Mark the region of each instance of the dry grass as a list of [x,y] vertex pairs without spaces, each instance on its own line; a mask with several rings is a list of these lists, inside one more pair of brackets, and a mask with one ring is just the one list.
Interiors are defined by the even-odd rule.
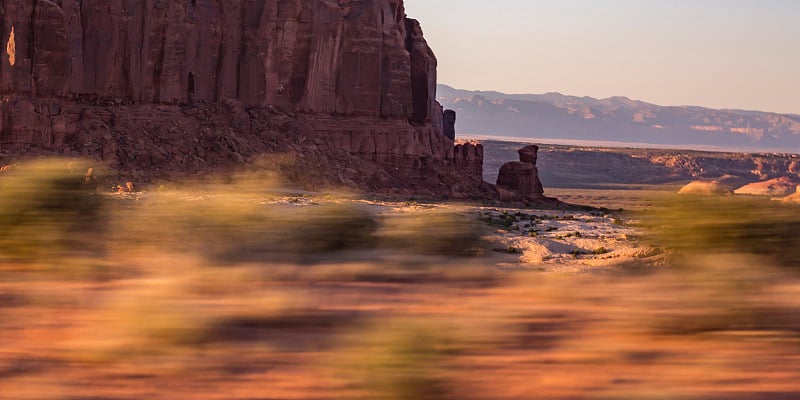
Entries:
[[[103,252],[75,255],[61,247],[41,247],[29,257],[11,248],[27,236],[4,242],[0,284],[0,398],[19,399],[339,399],[715,399],[796,398],[800,392],[800,317],[800,277],[773,253],[793,254],[783,241],[761,241],[766,249],[743,245],[731,230],[757,228],[755,240],[769,238],[767,221],[791,222],[790,209],[773,209],[767,204],[720,203],[662,215],[660,237],[681,238],[672,244],[688,255],[677,268],[645,274],[563,275],[492,273],[488,256],[457,257],[465,248],[480,247],[479,235],[464,214],[389,212],[381,215],[343,197],[303,197],[304,206],[280,200],[273,187],[241,179],[199,188],[148,193],[132,199],[108,198],[92,210],[104,221]],[[22,233],[48,229],[72,229],[72,218],[86,203],[59,201],[57,215],[2,226]],[[107,273],[67,276],[48,267],[52,264],[79,265],[83,259],[102,266]],[[728,229],[720,237],[712,227]],[[779,223],[773,233],[785,232]]]

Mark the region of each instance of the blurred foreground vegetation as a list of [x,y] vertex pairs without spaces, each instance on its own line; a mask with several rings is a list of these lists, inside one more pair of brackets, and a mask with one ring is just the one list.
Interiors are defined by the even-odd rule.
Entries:
[[595,274],[564,276],[535,273],[496,273],[483,238],[492,232],[463,208],[399,207],[391,213],[346,196],[286,196],[269,173],[259,172],[194,187],[169,187],[150,192],[114,194],[99,191],[86,163],[53,160],[18,166],[0,177],[0,398],[19,399],[273,399],[751,399],[800,397],[800,290],[796,260],[799,209],[775,203],[723,197],[673,199],[647,221],[655,239],[673,249],[673,267],[657,271],[640,266],[635,273]]

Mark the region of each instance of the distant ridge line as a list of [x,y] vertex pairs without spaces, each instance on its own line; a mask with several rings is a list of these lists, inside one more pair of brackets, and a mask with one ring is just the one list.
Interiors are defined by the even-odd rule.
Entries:
[[565,95],[553,92],[544,94],[507,94],[497,91],[468,91],[439,83],[437,98],[442,105],[457,112],[457,131],[477,135],[500,136],[510,138],[554,138],[563,143],[568,140],[597,141],[626,145],[651,144],[656,148],[715,149],[719,151],[800,153],[800,115],[731,109],[715,109],[698,106],[661,106],[621,96],[600,99]]

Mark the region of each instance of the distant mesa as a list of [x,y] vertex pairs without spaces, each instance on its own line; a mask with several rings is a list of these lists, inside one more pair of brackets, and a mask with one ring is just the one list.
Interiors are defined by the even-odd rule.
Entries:
[[800,152],[800,118],[796,115],[754,111],[720,110],[689,106],[660,106],[619,96],[604,99],[570,96],[557,93],[537,94],[509,94],[493,91],[467,91],[440,84],[437,90],[439,102],[445,107],[457,111],[459,115],[459,130],[476,136],[525,138],[546,139],[566,141],[583,140],[613,142],[624,144],[646,144],[652,148],[671,147],[756,152]]
[[[717,182],[717,188],[711,190],[733,190],[750,183],[764,181],[785,176],[800,180],[800,155],[781,154],[717,152],[667,149],[594,147],[585,145],[567,145],[539,144],[538,159],[539,178],[545,188],[576,188],[613,189],[623,185],[678,185],[674,191],[690,182],[701,181],[685,190],[698,189],[713,181]],[[508,161],[517,159],[519,149],[531,143],[520,141],[513,142],[484,139],[482,143],[484,150],[484,178],[490,182],[496,182],[500,168]]]
[[796,193],[798,184],[791,177],[781,177],[765,181],[752,183],[741,187],[733,192],[740,195],[742,195],[781,197]]
[[796,193],[788,196],[783,199],[781,199],[785,202],[790,203],[800,204],[800,186],[797,187]]
[[732,188],[728,185],[719,182],[715,180],[710,181],[693,181],[681,188],[678,193],[684,195],[707,195],[728,194],[732,192]]

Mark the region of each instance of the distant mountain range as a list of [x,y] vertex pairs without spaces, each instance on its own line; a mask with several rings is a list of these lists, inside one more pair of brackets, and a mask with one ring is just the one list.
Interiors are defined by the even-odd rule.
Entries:
[[715,149],[731,151],[800,153],[800,115],[738,110],[720,110],[691,106],[660,106],[623,97],[600,99],[562,95],[558,93],[536,94],[507,94],[491,91],[467,91],[439,84],[437,97],[443,106],[457,111],[457,131],[461,134],[480,136],[537,139],[549,139],[551,143],[575,141],[599,141],[639,147],[654,145],[688,148]]

